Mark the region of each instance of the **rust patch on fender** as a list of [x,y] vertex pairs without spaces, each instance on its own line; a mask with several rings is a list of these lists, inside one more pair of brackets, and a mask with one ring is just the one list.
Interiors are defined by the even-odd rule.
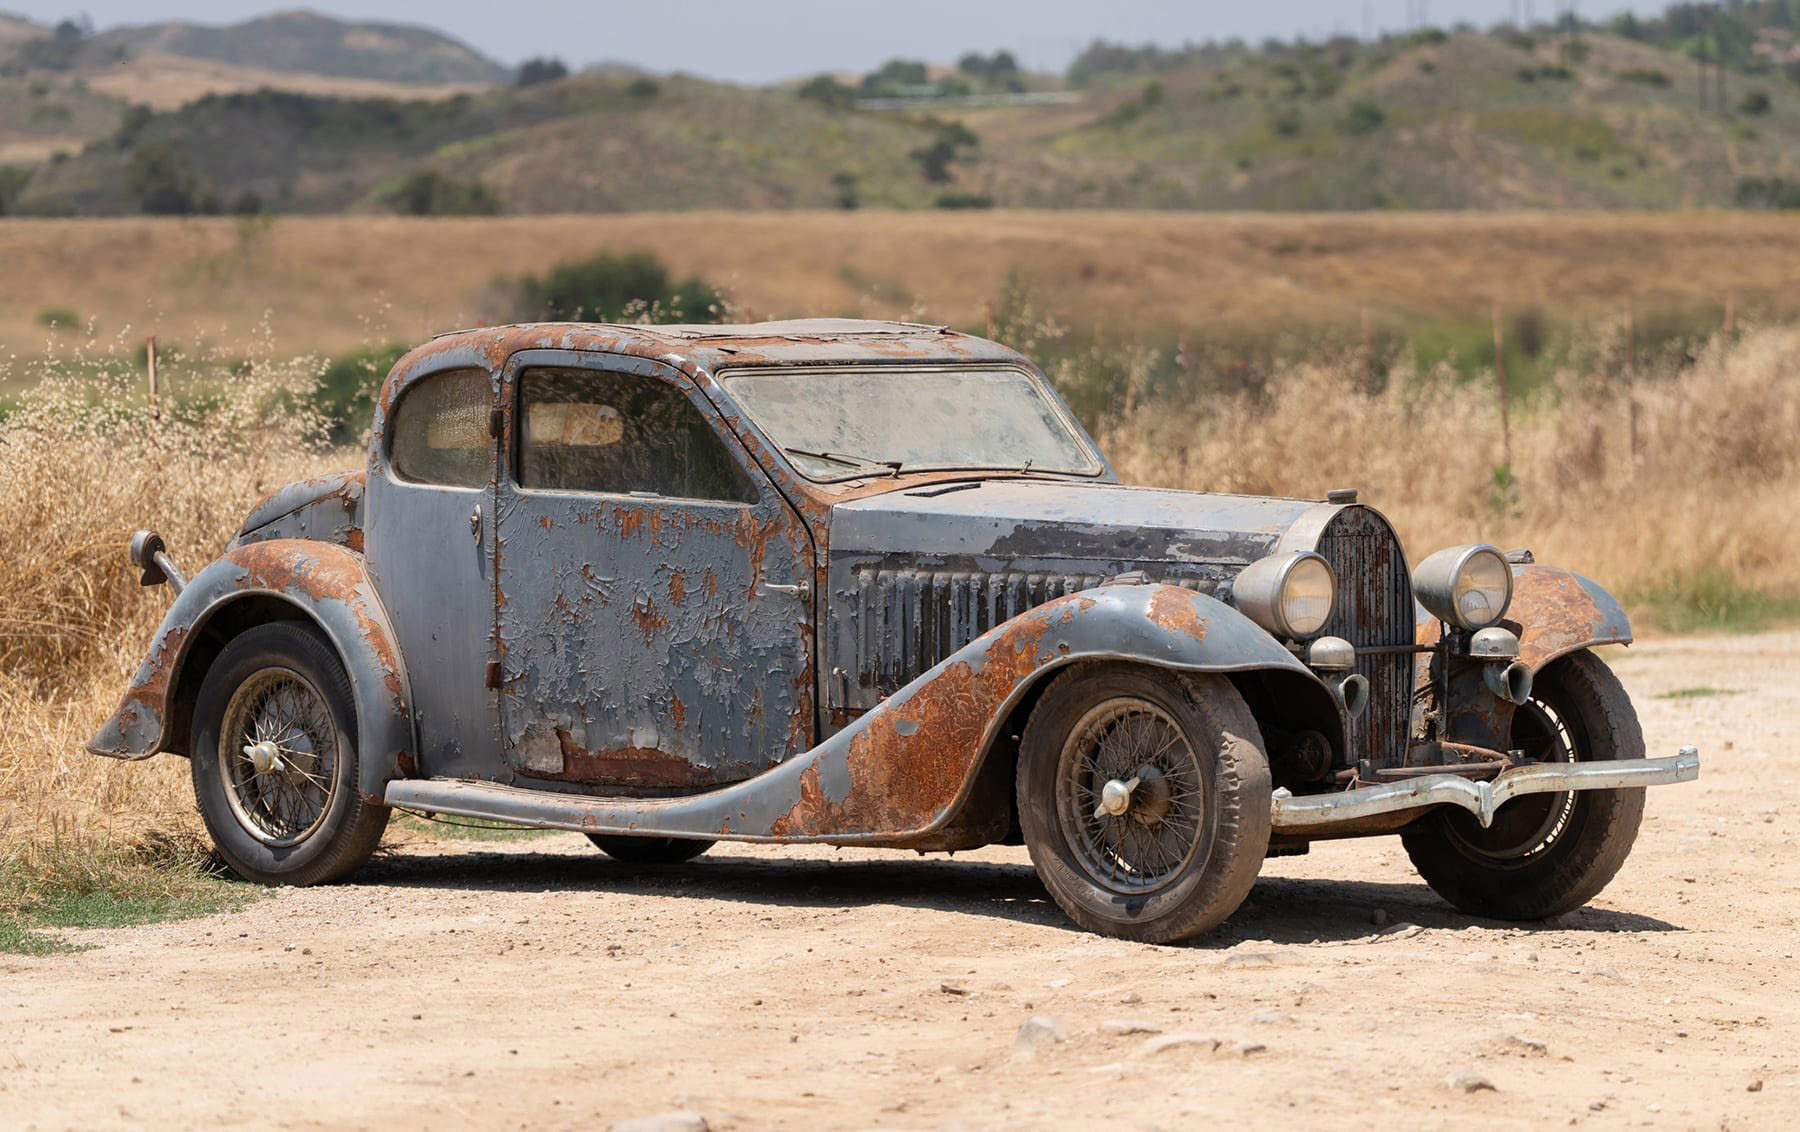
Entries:
[[1148,615],[1151,621],[1163,628],[1184,633],[1198,640],[1204,640],[1207,629],[1207,620],[1201,616],[1192,591],[1173,586],[1158,586],[1149,598]]
[[1520,623],[1520,659],[1535,668],[1551,658],[1587,644],[1594,639],[1602,618],[1592,596],[1574,575],[1559,570],[1526,568],[1516,572],[1514,579],[1514,597],[1506,618]]
[[685,575],[679,570],[675,570],[670,573],[667,587],[670,599],[673,604],[678,606],[683,603],[686,591],[686,582]]
[[925,828],[958,797],[974,768],[990,721],[1017,685],[1061,655],[1042,641],[1054,626],[1064,624],[1095,604],[1092,598],[1074,594],[1046,604],[987,634],[983,664],[960,661],[950,664],[903,702],[885,704],[868,728],[852,738],[846,760],[851,787],[842,801],[833,804],[824,794],[816,764],[805,773],[800,802],[770,827],[776,838],[868,831],[912,832]]

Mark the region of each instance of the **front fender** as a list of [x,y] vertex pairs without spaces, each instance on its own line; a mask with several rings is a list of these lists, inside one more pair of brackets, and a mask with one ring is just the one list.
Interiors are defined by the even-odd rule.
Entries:
[[[1564,569],[1539,564],[1513,564],[1514,595],[1504,621],[1518,625],[1520,659],[1536,672],[1558,658],[1581,649],[1604,644],[1629,644],[1633,639],[1628,617],[1619,600],[1592,580]],[[1421,607],[1418,611],[1418,644],[1435,645],[1440,638],[1442,625]]]
[[379,799],[388,780],[410,774],[414,766],[410,697],[401,657],[394,646],[394,635],[359,552],[312,540],[277,539],[236,546],[195,575],[172,604],[117,711],[101,727],[86,747],[91,754],[124,759],[143,759],[170,748],[177,692],[197,654],[219,615],[233,604],[255,596],[280,601],[317,625],[334,645],[351,679],[358,725],[361,793]]
[[452,814],[477,814],[534,824],[582,830],[760,841],[814,841],[888,844],[922,837],[949,824],[973,787],[981,764],[1012,707],[1047,673],[1082,660],[1126,660],[1184,672],[1291,671],[1312,682],[1329,702],[1325,687],[1288,650],[1238,612],[1209,596],[1173,586],[1104,586],[1059,598],[1003,623],[953,654],[814,749],[749,780],[701,795],[672,799],[581,799],[465,783],[395,782],[388,800]]

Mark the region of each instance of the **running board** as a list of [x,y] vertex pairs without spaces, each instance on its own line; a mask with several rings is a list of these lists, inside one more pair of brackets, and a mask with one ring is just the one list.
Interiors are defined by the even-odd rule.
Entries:
[[599,797],[521,788],[482,781],[453,779],[402,779],[388,783],[383,800],[390,807],[424,811],[436,815],[485,819],[536,829],[553,829],[587,833],[638,834],[695,839],[716,839],[734,835],[714,829],[695,828],[700,822],[680,820],[698,808],[706,819],[717,820],[712,807],[695,806],[693,798],[652,799]]
[[1698,748],[1687,746],[1675,757],[1568,764],[1522,766],[1503,772],[1491,781],[1474,781],[1451,774],[1435,774],[1387,784],[1357,788],[1333,794],[1296,796],[1285,788],[1275,790],[1272,805],[1273,830],[1277,833],[1311,832],[1365,818],[1447,804],[1460,806],[1476,816],[1484,828],[1491,826],[1496,810],[1510,800],[1521,795],[1589,790],[1628,789],[1696,780],[1700,765]]

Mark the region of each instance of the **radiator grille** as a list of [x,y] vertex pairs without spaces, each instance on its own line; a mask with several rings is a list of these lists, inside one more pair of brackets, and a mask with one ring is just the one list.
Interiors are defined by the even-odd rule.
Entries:
[[[1317,547],[1333,568],[1339,585],[1336,613],[1323,632],[1346,639],[1359,648],[1377,646],[1411,646],[1415,640],[1415,610],[1409,575],[1400,543],[1384,519],[1366,508],[1350,507],[1331,519]],[[1368,679],[1370,696],[1368,710],[1350,725],[1349,756],[1352,762],[1366,758],[1377,767],[1398,765],[1402,760],[1410,726],[1414,672],[1414,655],[1403,653],[1359,656],[1355,670]]]

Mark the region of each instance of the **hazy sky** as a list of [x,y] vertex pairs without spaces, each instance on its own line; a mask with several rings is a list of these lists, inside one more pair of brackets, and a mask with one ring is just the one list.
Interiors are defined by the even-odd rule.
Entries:
[[[865,70],[894,55],[950,62],[966,50],[1008,48],[1030,67],[1059,70],[1094,37],[1132,43],[1238,38],[1253,40],[1402,29],[1420,7],[1430,23],[1445,25],[1465,20],[1483,26],[1527,13],[1548,22],[1571,0],[1178,0],[917,0],[862,4],[847,0],[646,0],[634,3],[576,2],[572,0],[439,0],[429,3],[376,0],[348,3],[319,0],[299,5],[342,17],[430,24],[500,60],[511,64],[533,55],[554,54],[575,65],[616,59],[659,71],[683,70],[710,77],[759,82],[833,69]],[[237,22],[279,5],[225,0],[2,0],[0,6],[49,23],[83,10],[100,26],[178,18],[207,23]],[[1586,18],[1597,19],[1627,9],[1652,13],[1666,6],[1657,0],[1586,0],[1573,6]]]

